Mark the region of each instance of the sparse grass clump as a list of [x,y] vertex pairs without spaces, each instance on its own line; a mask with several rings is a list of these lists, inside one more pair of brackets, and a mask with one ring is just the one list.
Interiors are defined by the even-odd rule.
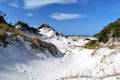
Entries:
[[2,30],[7,32],[11,32],[14,36],[18,36],[19,35],[23,37],[25,37],[25,36],[24,32],[21,31],[16,29],[16,28],[11,27],[6,24],[2,23],[0,23],[0,30]]
[[21,30],[14,29],[13,31],[13,35],[16,36],[21,35],[19,36],[26,37],[24,33],[25,32],[19,31]]
[[1,23],[0,24],[0,29],[5,31],[9,30],[9,28],[7,24]]
[[115,45],[114,44],[106,46],[111,49],[114,49],[120,45]]
[[58,50],[56,46],[51,43],[43,41],[39,38],[37,37],[29,36],[29,40],[31,43],[31,45],[32,49],[39,50],[44,50],[42,51],[47,50],[52,53],[52,55],[56,56],[54,55],[56,55]]
[[7,35],[5,31],[1,29],[0,30],[0,46],[2,46],[6,47],[8,43],[7,39]]
[[41,39],[37,37],[29,36],[28,39],[31,43],[31,47],[35,49],[41,48],[39,47],[45,48],[45,44],[44,43]]
[[99,46],[99,42],[96,40],[91,40],[90,42],[86,43],[87,44],[83,47],[90,49],[95,49]]
[[0,23],[0,46],[2,46],[6,47],[8,43],[7,39],[7,35],[8,36],[6,32],[9,28],[5,23]]
[[47,45],[46,49],[47,47],[49,51],[55,56],[58,52],[58,50],[56,46],[51,43],[47,42],[47,43],[46,47]]
[[12,34],[10,35],[15,37],[19,35],[23,37],[26,37],[24,33],[24,32],[18,30],[12,27],[5,23],[0,23],[0,45],[4,46],[5,48],[9,42],[7,41],[8,33],[7,35],[8,32]]

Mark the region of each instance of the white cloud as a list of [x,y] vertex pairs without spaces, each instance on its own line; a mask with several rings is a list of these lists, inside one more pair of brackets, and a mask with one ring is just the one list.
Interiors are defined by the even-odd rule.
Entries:
[[54,13],[49,16],[52,18],[58,20],[63,20],[74,19],[87,17],[85,16],[80,14],[76,14],[64,13]]
[[[53,4],[67,4],[80,3],[86,3],[91,0],[22,0],[24,6],[22,6],[23,8],[28,9],[32,9],[37,8],[48,5]],[[21,7],[20,4],[20,0],[0,0],[0,2],[5,2],[9,4],[10,6],[18,8]]]
[[27,13],[26,16],[30,17],[34,15],[33,13]]
[[24,8],[29,9],[31,9],[40,7],[51,4],[56,4],[54,3],[60,4],[64,4],[77,3],[77,0],[24,0]]
[[19,5],[15,2],[11,2],[13,3],[7,3],[11,6],[17,8],[19,8]]
[[5,2],[11,6],[17,8],[19,8],[19,1],[17,0],[0,0],[0,2]]

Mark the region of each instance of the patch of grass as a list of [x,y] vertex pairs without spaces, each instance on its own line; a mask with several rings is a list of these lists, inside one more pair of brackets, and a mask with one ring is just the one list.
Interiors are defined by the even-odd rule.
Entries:
[[19,35],[23,37],[25,37],[25,36],[24,32],[21,31],[16,29],[16,28],[11,27],[6,24],[2,23],[0,23],[0,30],[2,30],[7,32],[11,32],[14,36],[18,36]]
[[2,46],[2,43],[5,48],[9,42],[7,40],[7,36],[8,36],[7,32],[10,32],[12,36],[16,37],[17,36],[19,35],[25,38],[26,37],[27,37],[24,33],[24,32],[18,30],[13,27],[12,27],[5,23],[0,23],[0,38],[1,44]]
[[115,45],[114,44],[106,46],[111,49],[113,49],[117,47],[119,45]]
[[5,31],[1,29],[0,30],[0,45],[6,47],[8,43],[7,39],[7,35]]
[[99,46],[99,42],[96,40],[91,40],[90,42],[86,43],[87,44],[83,47],[86,48],[91,49],[95,49]]
[[56,55],[58,50],[56,46],[51,43],[47,42],[44,41],[37,37],[29,36],[29,41],[31,42],[31,46],[33,49],[40,50],[47,50],[52,53],[52,55],[56,56],[54,55]]
[[13,35],[16,36],[21,35],[19,36],[26,37],[24,33],[25,32],[19,31],[21,30],[14,29],[13,31]]
[[29,42],[30,40],[31,46],[33,49],[45,48],[44,40],[43,42],[40,38],[36,37],[30,36],[28,38]]
[[55,56],[57,54],[58,50],[56,46],[51,43],[47,42],[47,45],[46,45],[49,51]]
[[109,36],[108,35],[110,34],[110,30],[107,28],[106,28],[102,30],[99,35],[98,40],[100,42],[107,43],[109,40]]

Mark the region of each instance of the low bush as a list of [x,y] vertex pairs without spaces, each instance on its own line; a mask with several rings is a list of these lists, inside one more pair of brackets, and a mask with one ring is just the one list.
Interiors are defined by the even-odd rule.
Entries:
[[47,24],[43,24],[39,27],[38,28],[38,29],[45,28],[51,28],[52,30],[52,27]]
[[85,44],[84,48],[92,49],[96,49],[99,45],[99,42],[96,40],[91,40],[91,41]]
[[114,38],[119,38],[120,36],[120,19],[116,20],[115,22],[111,23],[105,27],[98,33],[93,36],[99,39],[97,40],[100,42],[106,43],[110,40],[109,39],[113,37]]
[[109,40],[109,36],[110,32],[109,34],[110,31],[106,28],[107,29],[103,29],[100,33],[98,37],[98,41],[100,42],[107,43]]
[[29,25],[21,21],[18,21],[15,25],[15,26],[20,25],[22,27],[21,30],[26,31],[24,30],[29,30],[31,28],[28,26]]

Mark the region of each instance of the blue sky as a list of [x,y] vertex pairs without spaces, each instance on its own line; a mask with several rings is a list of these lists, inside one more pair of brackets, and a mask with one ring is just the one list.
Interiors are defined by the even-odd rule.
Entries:
[[120,18],[120,0],[0,0],[0,10],[7,14],[6,19],[9,23],[11,23],[15,24],[16,22],[20,20],[27,23],[31,26],[39,27],[41,24],[46,23],[53,27],[54,28],[58,31],[64,34],[71,35],[90,35],[94,34],[98,32],[105,26],[111,22],[115,21],[116,19]]

